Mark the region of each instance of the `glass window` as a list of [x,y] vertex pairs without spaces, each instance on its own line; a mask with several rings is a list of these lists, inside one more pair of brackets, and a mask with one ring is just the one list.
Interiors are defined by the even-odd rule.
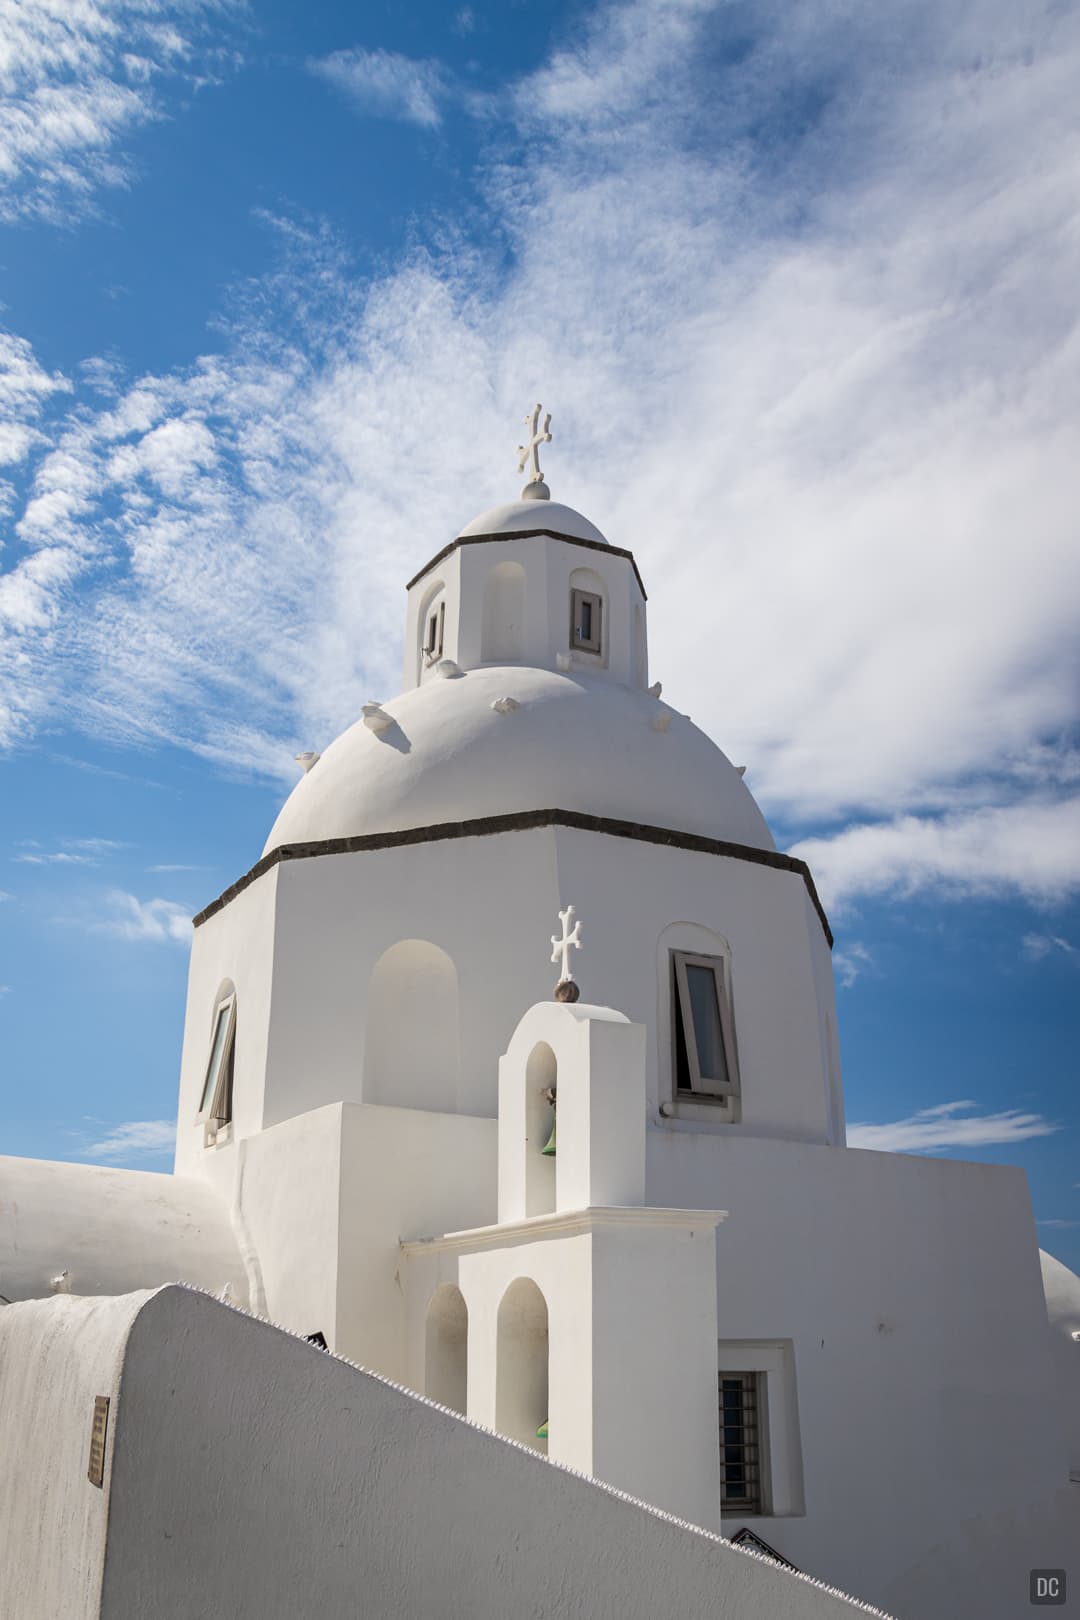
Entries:
[[599,595],[575,589],[571,592],[571,629],[570,648],[599,654],[602,649],[601,637],[602,627],[602,601]]
[[200,1106],[200,1115],[206,1119],[209,1133],[215,1134],[220,1127],[231,1120],[235,1035],[235,995],[228,995],[216,1007],[209,1057]]
[[722,1512],[730,1514],[757,1515],[763,1511],[762,1486],[760,1404],[759,1400],[761,1375],[755,1372],[720,1372],[719,1377],[719,1412],[721,1499]]
[[724,1098],[737,1091],[734,1038],[730,1004],[725,981],[725,966],[723,958],[698,956],[682,952],[673,952],[673,1025],[675,1088],[677,1092]]

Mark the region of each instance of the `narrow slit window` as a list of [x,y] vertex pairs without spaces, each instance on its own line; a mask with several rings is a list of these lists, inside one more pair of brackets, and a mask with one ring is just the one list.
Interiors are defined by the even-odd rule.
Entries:
[[723,958],[673,952],[673,1017],[675,1088],[677,1093],[724,1099],[738,1092],[733,1026]]
[[572,649],[599,654],[602,649],[602,600],[599,595],[574,588],[571,594],[571,632],[570,643]]
[[440,602],[429,616],[425,641],[425,651],[431,659],[442,655],[444,643],[445,602]]
[[719,1377],[719,1420],[721,1488],[721,1511],[730,1515],[760,1515],[763,1511],[761,1440],[761,1395],[762,1375],[755,1372],[720,1372]]
[[235,1021],[236,999],[234,993],[222,1000],[216,1008],[208,1062],[199,1113],[206,1123],[208,1139],[212,1139],[223,1126],[231,1121],[235,1042]]

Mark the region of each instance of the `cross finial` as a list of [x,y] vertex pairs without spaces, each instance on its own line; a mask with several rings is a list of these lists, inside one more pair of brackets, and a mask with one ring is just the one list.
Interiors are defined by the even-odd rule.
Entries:
[[557,962],[561,959],[560,979],[555,990],[556,1000],[575,1002],[580,993],[569,965],[569,954],[571,947],[581,949],[581,921],[574,921],[575,909],[572,905],[558,913],[562,927],[562,937],[551,936],[552,949],[551,962]]
[[545,414],[543,430],[538,427],[542,406],[539,402],[525,421],[530,430],[530,436],[526,445],[518,447],[518,472],[524,473],[527,461],[530,466],[530,476],[522,492],[522,499],[545,499],[549,497],[549,492],[543,478],[539,462],[539,449],[541,444],[551,442],[552,436],[550,431],[551,413]]

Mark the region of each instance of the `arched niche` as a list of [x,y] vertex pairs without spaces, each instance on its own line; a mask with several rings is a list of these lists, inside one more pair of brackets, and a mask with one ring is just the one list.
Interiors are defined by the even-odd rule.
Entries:
[[546,1454],[549,1442],[536,1433],[548,1420],[548,1373],[549,1351],[548,1311],[544,1295],[530,1278],[518,1278],[508,1287],[499,1305],[497,1327],[496,1394],[496,1427],[498,1432]]
[[483,603],[481,639],[481,661],[498,663],[519,661],[523,654],[525,591],[525,570],[519,563],[504,560],[494,566],[485,581]]
[[557,1061],[553,1049],[545,1042],[539,1042],[530,1053],[526,1066],[526,1105],[525,1214],[529,1216],[551,1213],[556,1209],[556,1157],[545,1155],[542,1150],[550,1137],[554,1112],[544,1093],[557,1088]]
[[460,1058],[458,983],[456,967],[448,954],[427,940],[407,939],[392,945],[376,962],[367,985],[363,1093],[363,1102],[444,1112],[457,1111]]
[[467,1410],[467,1361],[468,1311],[464,1297],[457,1285],[445,1284],[436,1290],[429,1304],[426,1320],[425,1351],[425,1392],[429,1398],[455,1411],[465,1414]]

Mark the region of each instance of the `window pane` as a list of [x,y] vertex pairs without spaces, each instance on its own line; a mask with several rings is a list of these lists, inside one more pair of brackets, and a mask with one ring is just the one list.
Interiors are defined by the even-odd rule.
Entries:
[[702,1078],[715,1082],[725,1082],[729,1079],[723,1043],[716,977],[712,968],[688,962],[686,971],[699,1070]]
[[200,1110],[204,1113],[211,1105],[221,1069],[228,1032],[231,1003],[227,1003],[219,1009],[213,1037],[211,1052]]
[[580,636],[583,641],[592,641],[592,604],[587,600],[582,600],[580,607]]

